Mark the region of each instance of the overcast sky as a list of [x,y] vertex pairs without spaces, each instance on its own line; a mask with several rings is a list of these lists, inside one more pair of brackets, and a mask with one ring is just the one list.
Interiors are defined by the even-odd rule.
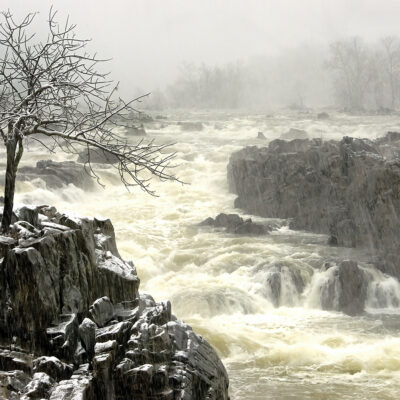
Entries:
[[391,34],[400,36],[400,0],[394,0],[113,0],[1,0],[1,8],[9,8],[18,16],[30,11],[40,11],[39,19],[43,22],[51,4],[60,11],[61,20],[69,14],[72,22],[77,23],[79,35],[93,39],[93,49],[97,50],[99,55],[113,58],[110,68],[124,87],[137,88],[150,91],[172,80],[176,75],[179,66],[183,61],[199,63],[218,64],[237,60],[246,61],[249,57],[273,53],[302,44],[324,43],[349,35],[359,35],[369,40]]

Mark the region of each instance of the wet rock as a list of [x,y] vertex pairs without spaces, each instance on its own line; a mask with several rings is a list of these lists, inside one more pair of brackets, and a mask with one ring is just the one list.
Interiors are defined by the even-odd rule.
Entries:
[[103,327],[106,323],[113,319],[114,313],[114,307],[112,303],[109,298],[106,296],[96,300],[89,309],[89,313],[92,319],[99,327]]
[[392,239],[400,236],[400,160],[396,158],[385,158],[381,153],[382,146],[389,138],[374,141],[345,137],[340,141],[323,141],[319,139],[290,141],[274,140],[265,148],[249,147],[232,154],[228,167],[228,179],[230,190],[238,194],[234,204],[248,213],[267,217],[289,219],[291,228],[327,234],[331,245],[366,248],[374,254],[381,254],[384,261],[381,265],[383,271],[400,277],[400,265],[389,254],[399,255],[398,247]]
[[82,400],[96,400],[95,393],[94,377],[89,371],[88,364],[82,366],[77,370],[73,374],[69,380],[63,380],[58,383],[54,388],[50,396],[50,400],[73,400],[77,399]]
[[20,400],[20,395],[31,380],[31,377],[24,372],[20,370],[13,371],[9,371],[5,372],[0,370],[0,398],[3,399]]
[[56,357],[52,356],[42,356],[33,360],[33,373],[40,372],[44,372],[52,378],[57,381],[70,378],[72,374],[73,370],[72,365],[65,363],[61,361]]
[[110,164],[114,164],[119,162],[119,158],[115,155],[111,153],[104,151],[100,149],[90,148],[91,149],[86,149],[80,152],[78,156],[77,162],[80,163],[89,163],[87,162],[93,163]]
[[48,189],[59,189],[66,185],[72,184],[77,187],[81,188],[85,190],[90,190],[94,188],[95,182],[85,170],[81,164],[78,164],[72,161],[57,162],[48,160],[37,161],[36,167],[27,167],[29,166],[20,167],[17,176],[17,180],[22,181],[31,181],[38,178],[44,181]]
[[[170,301],[156,303],[151,295],[138,293],[139,282],[134,266],[119,258],[111,222],[63,215],[48,207],[39,208],[38,224],[42,229],[33,231],[33,236],[5,250],[5,257],[0,263],[0,273],[3,285],[0,291],[0,307],[3,311],[0,321],[0,341],[15,349],[15,343],[21,343],[29,349],[14,350],[0,348],[0,394],[12,399],[47,398],[54,400],[87,399],[124,400],[152,398],[162,400],[181,398],[191,399],[228,400],[228,378],[225,368],[212,347],[200,336],[195,334],[189,326],[177,320],[172,314]],[[15,370],[25,371],[24,375],[16,375]],[[29,353],[33,349],[35,357]]]
[[87,318],[85,318],[79,326],[78,331],[79,337],[84,347],[90,358],[93,356],[94,352],[95,340],[96,330],[97,326],[96,325],[91,319]]
[[229,214],[221,213],[214,219],[210,217],[200,223],[199,226],[213,226],[217,228],[225,228],[227,232],[242,235],[263,235],[268,234],[272,229],[268,226],[264,225],[255,223],[250,219],[245,220],[237,214]]
[[305,283],[299,270],[295,268],[276,263],[271,265],[261,265],[256,267],[254,272],[255,278],[258,282],[262,282],[262,287],[261,292],[275,307],[284,306],[296,306],[300,297],[303,292],[305,287]]
[[69,355],[74,353],[77,344],[78,336],[78,320],[76,314],[61,314],[57,319],[57,324],[51,327],[47,328],[46,332],[48,337],[49,342],[52,349],[52,353],[62,358],[68,358]]
[[33,375],[32,381],[28,383],[23,392],[24,394],[23,399],[36,399],[49,398],[49,397],[54,381],[50,376],[42,372],[38,372]]
[[16,370],[20,370],[25,372],[29,374],[32,372],[32,356],[27,352],[17,350],[13,350],[5,349],[0,348],[0,370],[5,371]]
[[320,289],[321,297],[321,305],[323,309],[341,311],[350,315],[356,315],[362,313],[364,310],[367,293],[368,284],[369,280],[364,271],[358,266],[357,262],[348,260],[342,262],[338,265],[326,264],[324,267],[328,274],[328,278]]

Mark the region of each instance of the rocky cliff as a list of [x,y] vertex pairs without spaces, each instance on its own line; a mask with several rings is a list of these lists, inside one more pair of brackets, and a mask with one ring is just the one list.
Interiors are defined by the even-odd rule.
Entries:
[[400,133],[389,132],[385,137],[375,141],[345,137],[340,141],[323,141],[319,139],[286,141],[274,139],[267,148],[247,147],[233,154],[228,165],[228,178],[230,189],[238,195],[235,206],[255,215],[291,219],[291,228],[329,234],[329,244],[341,246],[366,248],[371,254],[378,255],[377,266],[383,271],[400,278],[400,263],[398,262],[400,229]]
[[171,313],[170,302],[156,303],[150,295],[139,295],[139,282],[134,265],[121,259],[116,246],[113,227],[109,219],[79,218],[61,214],[51,207],[44,206],[35,208],[23,207],[16,211],[10,236],[0,236],[0,274],[2,284],[0,288],[0,398],[11,399],[91,400],[98,399],[189,399],[228,399],[228,378],[225,368],[213,349],[203,338],[192,331],[191,327],[175,318]]

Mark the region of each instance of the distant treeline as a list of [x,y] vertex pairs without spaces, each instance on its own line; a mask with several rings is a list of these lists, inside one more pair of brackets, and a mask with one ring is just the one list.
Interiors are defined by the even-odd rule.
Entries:
[[400,39],[396,37],[386,37],[374,43],[367,43],[357,36],[332,43],[327,47],[305,46],[287,50],[280,55],[254,57],[246,62],[215,66],[186,64],[182,65],[176,80],[164,90],[153,93],[148,104],[149,108],[224,108],[228,109],[241,108],[289,107],[296,108],[335,106],[349,111],[376,110],[388,111],[400,108]]

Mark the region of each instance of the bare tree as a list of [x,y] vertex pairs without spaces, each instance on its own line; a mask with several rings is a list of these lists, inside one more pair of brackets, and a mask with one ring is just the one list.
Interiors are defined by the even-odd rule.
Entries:
[[393,36],[389,36],[381,39],[381,45],[383,49],[383,60],[382,64],[388,83],[390,95],[390,108],[393,110],[396,106],[397,94],[398,90],[400,67],[400,42],[398,38]]
[[90,162],[90,150],[101,151],[111,155],[119,161],[116,165],[122,182],[126,187],[137,186],[151,194],[155,194],[149,186],[151,177],[155,176],[163,180],[179,180],[169,172],[174,153],[162,151],[169,145],[157,145],[152,142],[132,144],[127,140],[117,134],[115,128],[119,126],[128,126],[136,110],[131,107],[141,97],[125,102],[116,96],[117,87],[109,78],[109,74],[100,72],[99,68],[104,61],[86,51],[88,40],[78,38],[75,33],[75,26],[67,21],[62,25],[56,21],[56,12],[51,9],[48,20],[48,35],[45,41],[37,41],[34,33],[29,31],[36,14],[31,12],[21,21],[17,22],[9,11],[1,13],[3,20],[0,26],[0,49],[3,53],[0,62],[0,133],[6,148],[7,159],[4,204],[1,226],[2,232],[7,232],[11,223],[17,170],[22,156],[25,142],[31,140],[38,142],[52,151],[57,149],[68,152],[77,152],[82,149],[82,144],[87,150],[88,162],[85,166],[90,174],[99,180]]
[[366,47],[361,39],[357,37],[354,37],[349,39],[335,42],[330,45],[330,58],[326,65],[336,73],[335,89],[340,101],[344,103],[345,107],[351,110],[360,110],[364,109],[364,103],[369,84],[370,57]]

